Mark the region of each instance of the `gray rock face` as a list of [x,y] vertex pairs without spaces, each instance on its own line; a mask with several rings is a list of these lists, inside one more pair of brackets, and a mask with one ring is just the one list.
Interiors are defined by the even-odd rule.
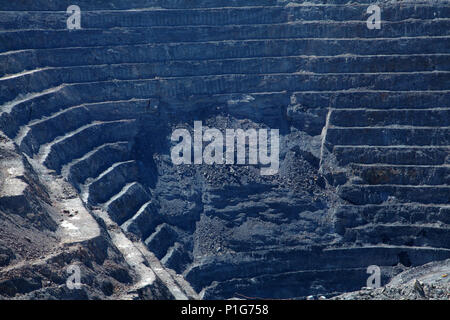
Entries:
[[449,259],[442,261],[429,263],[418,267],[412,268],[399,274],[392,279],[388,284],[381,288],[374,289],[366,288],[362,290],[333,297],[336,300],[390,300],[394,299],[399,300],[448,300],[450,297],[450,283],[449,279],[450,263]]
[[[80,196],[84,210],[95,218],[102,236],[126,272],[131,274],[119,297],[168,298],[198,297],[194,290],[206,299],[245,296],[268,298],[305,298],[311,295],[333,295],[365,287],[368,265],[380,265],[383,285],[405,268],[450,258],[449,206],[450,202],[450,78],[449,1],[378,1],[382,11],[382,29],[372,31],[366,27],[368,1],[326,1],[228,0],[174,1],[144,0],[96,2],[82,0],[77,2],[81,9],[81,30],[66,30],[68,1],[3,2],[0,19],[0,129],[24,156],[43,184],[55,188],[61,181],[70,182],[74,198]],[[274,128],[280,130],[280,167],[277,175],[261,177],[258,165],[174,165],[170,159],[171,133],[178,128],[193,130],[194,120],[218,129]],[[28,185],[11,195],[12,186],[0,185],[0,211],[16,216],[34,211],[19,200],[39,193]],[[24,298],[67,297],[69,293],[59,286],[43,292],[36,279],[19,280],[4,286],[28,289],[4,292],[21,294]],[[92,288],[78,298],[105,297],[117,284],[107,276],[102,284],[91,278]],[[0,247],[0,265],[9,266],[17,254],[6,245]],[[119,248],[132,243],[140,259],[122,260]],[[37,233],[59,226],[43,214]],[[4,160],[0,169],[16,168],[20,164]],[[155,281],[143,285],[139,277],[151,274]],[[180,286],[183,295],[175,294],[172,286]]]
[[[87,223],[82,212],[73,208],[61,210],[60,205],[40,179],[27,160],[21,156],[11,140],[1,134],[0,156],[2,160],[0,167],[1,176],[0,211],[0,289],[0,299],[105,299],[117,297],[121,292],[125,292],[135,276],[129,269],[120,254],[105,235],[96,229],[91,233],[85,231],[76,239],[72,239],[64,232],[64,225],[70,223],[74,229],[78,226],[75,221]],[[77,265],[80,269],[82,287],[76,290],[71,290],[65,285],[69,275],[67,271],[70,265]],[[58,197],[71,198],[70,192],[58,193]]]

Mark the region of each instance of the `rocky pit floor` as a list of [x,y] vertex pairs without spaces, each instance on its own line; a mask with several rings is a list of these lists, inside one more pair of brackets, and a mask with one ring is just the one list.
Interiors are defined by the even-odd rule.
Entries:
[[370,288],[364,288],[359,291],[347,293],[331,298],[333,300],[450,300],[450,258],[448,260],[430,263],[404,271],[395,277],[386,285],[382,287],[374,289]]

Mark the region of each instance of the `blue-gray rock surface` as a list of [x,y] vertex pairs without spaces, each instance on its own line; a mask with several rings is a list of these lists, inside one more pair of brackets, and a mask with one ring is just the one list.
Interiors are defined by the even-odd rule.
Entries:
[[[0,1],[0,211],[0,296],[20,298],[189,298],[220,299],[246,296],[265,298],[305,298],[311,295],[331,296],[365,287],[370,264],[380,266],[383,285],[404,269],[450,258],[450,1],[378,1],[184,0],[42,1]],[[171,135],[176,128],[193,129],[194,120],[218,129],[274,128],[280,130],[280,167],[277,175],[261,177],[258,165],[174,165],[170,159]],[[74,260],[85,267],[87,286],[83,294],[65,289],[62,268]],[[66,30],[67,6],[76,4],[81,8],[81,30]],[[382,9],[382,29],[367,29],[368,5],[377,3]],[[64,253],[53,250],[65,242],[73,254],[43,271],[42,262]],[[83,215],[79,220],[60,218],[61,210],[74,214],[75,208]],[[30,241],[13,238],[22,231],[13,228],[29,229]],[[85,248],[86,257],[75,252],[78,247]],[[21,252],[40,251],[38,257]],[[70,232],[69,222],[81,235]]]

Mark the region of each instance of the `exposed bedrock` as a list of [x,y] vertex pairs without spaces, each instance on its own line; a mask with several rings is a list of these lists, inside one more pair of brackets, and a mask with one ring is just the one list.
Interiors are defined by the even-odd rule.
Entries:
[[[0,267],[6,266],[1,295],[34,298],[68,296],[58,272],[48,289],[39,284],[47,278],[28,279],[33,270],[44,275],[45,263],[55,264],[85,245],[89,247],[82,263],[86,265],[88,285],[101,290],[87,291],[77,298],[230,298],[235,297],[304,298],[311,294],[329,296],[366,287],[368,265],[380,265],[383,285],[403,269],[450,257],[450,43],[449,39],[450,3],[446,1],[377,1],[382,8],[382,29],[367,29],[367,6],[374,1],[326,1],[228,0],[174,1],[144,0],[99,2],[77,1],[82,10],[82,30],[66,30],[68,1],[39,1],[5,1],[0,12],[0,131],[0,144],[10,148],[0,154],[0,213],[8,218],[0,220],[6,230],[13,225],[32,223],[33,242],[55,245],[66,235],[71,242],[69,253],[46,248],[39,257],[23,255],[9,247],[20,228],[0,241]],[[204,129],[278,129],[281,137],[278,174],[261,176],[261,165],[175,164],[171,161],[172,131],[186,128],[192,135],[195,121],[201,121]],[[88,233],[82,238],[67,225],[75,221],[50,218],[51,209],[78,208],[84,217],[78,226]],[[47,242],[53,231],[66,230],[60,238]],[[17,262],[32,260],[31,271]],[[101,284],[94,275],[100,269]],[[20,237],[20,247],[28,242]]]

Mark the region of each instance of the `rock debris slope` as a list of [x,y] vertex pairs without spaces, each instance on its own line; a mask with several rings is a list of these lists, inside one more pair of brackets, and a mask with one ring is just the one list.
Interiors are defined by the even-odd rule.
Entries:
[[[22,298],[230,298],[244,295],[268,298],[301,298],[318,294],[329,296],[365,287],[368,265],[379,265],[383,284],[405,268],[450,258],[450,122],[450,1],[316,1],[238,0],[160,1],[156,0],[108,1],[0,1],[0,81],[1,179],[0,296]],[[192,128],[194,119],[214,128],[272,128],[281,130],[280,172],[273,176],[260,176],[257,166],[173,165],[170,158],[170,136],[175,128]],[[65,288],[64,270],[73,260],[82,266],[84,293]],[[367,7],[375,2],[382,8],[382,28],[371,30],[366,27]],[[81,30],[66,30],[66,8],[73,3],[81,7]]]

